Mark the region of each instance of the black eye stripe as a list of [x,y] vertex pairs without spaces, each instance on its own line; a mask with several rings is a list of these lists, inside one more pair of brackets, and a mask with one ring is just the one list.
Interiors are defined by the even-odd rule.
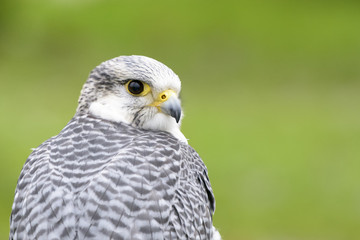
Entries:
[[132,80],[128,83],[127,87],[130,93],[135,94],[141,94],[144,90],[144,86],[142,82],[138,80]]

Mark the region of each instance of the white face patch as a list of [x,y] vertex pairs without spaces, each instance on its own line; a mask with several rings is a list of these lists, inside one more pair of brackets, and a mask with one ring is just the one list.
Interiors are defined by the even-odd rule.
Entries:
[[114,95],[108,95],[90,104],[89,110],[90,114],[99,118],[111,121],[118,122],[123,122],[129,124],[130,124],[133,118],[129,111],[127,111],[122,102],[122,98],[118,97]]
[[[115,95],[108,95],[92,103],[89,108],[89,113],[96,117],[106,120],[116,122],[122,122],[128,124],[132,124],[134,117],[136,111],[131,111],[131,109],[124,104],[124,97],[119,97]],[[151,106],[152,110],[148,109],[143,109],[142,113],[144,114],[143,119],[144,120],[141,125],[141,128],[145,129],[166,131],[170,133],[175,137],[181,141],[187,143],[187,140],[180,130],[180,125],[176,122],[175,118],[160,112],[156,107],[152,107]],[[135,98],[135,97],[128,95],[127,98]],[[133,109],[136,109],[135,105]]]

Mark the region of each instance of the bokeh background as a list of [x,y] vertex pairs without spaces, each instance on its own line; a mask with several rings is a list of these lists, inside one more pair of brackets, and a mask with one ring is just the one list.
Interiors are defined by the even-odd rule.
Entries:
[[152,57],[165,63],[179,75],[183,83],[182,98],[186,114],[182,128],[190,143],[200,154],[208,167],[217,202],[214,222],[224,239],[269,240],[307,239],[305,240],[360,239],[360,229],[360,9],[360,1],[286,1],[282,0],[222,1],[170,1],[30,0],[1,0],[0,5],[0,186],[0,239],[6,239],[9,231],[9,218],[17,178],[30,150],[61,130],[74,114],[80,89],[91,69],[103,61],[121,55],[139,54]]

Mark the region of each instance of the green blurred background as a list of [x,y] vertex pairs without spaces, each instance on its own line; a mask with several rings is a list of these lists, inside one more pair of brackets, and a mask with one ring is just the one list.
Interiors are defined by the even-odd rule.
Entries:
[[0,165],[0,239],[6,239],[9,231],[9,217],[17,178],[30,150],[61,130],[74,114],[80,89],[90,71],[101,62],[120,55],[138,54],[153,57],[169,66],[180,76],[183,85],[182,96],[186,115],[182,128],[191,145],[199,152],[208,167],[217,202],[214,223],[225,239],[268,240],[308,239],[312,240],[359,239],[360,235],[360,37],[360,3],[356,1],[270,1],[264,0],[242,1],[167,1],[33,0],[1,0],[0,5]]

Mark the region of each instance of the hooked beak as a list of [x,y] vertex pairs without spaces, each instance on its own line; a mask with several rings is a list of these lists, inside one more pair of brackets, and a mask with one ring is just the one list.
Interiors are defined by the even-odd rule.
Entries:
[[159,94],[158,98],[149,106],[155,106],[163,113],[169,115],[175,119],[177,123],[180,121],[181,115],[181,106],[180,101],[177,96],[175,92],[171,90],[166,90]]

